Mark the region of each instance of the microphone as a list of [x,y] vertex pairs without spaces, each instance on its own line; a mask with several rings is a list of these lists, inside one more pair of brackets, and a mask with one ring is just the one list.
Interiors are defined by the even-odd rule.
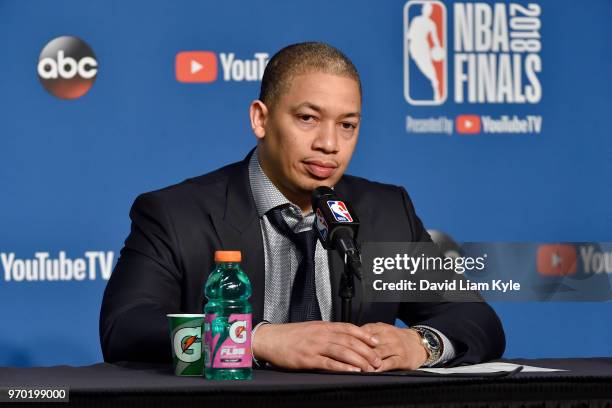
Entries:
[[320,186],[313,191],[311,200],[312,204],[312,208],[315,213],[315,225],[318,237],[325,249],[333,249],[337,250],[358,279],[361,279],[361,260],[359,252],[355,244],[355,240],[357,236],[359,227],[359,221],[357,216],[348,202],[342,199],[340,195],[330,188],[325,186]]

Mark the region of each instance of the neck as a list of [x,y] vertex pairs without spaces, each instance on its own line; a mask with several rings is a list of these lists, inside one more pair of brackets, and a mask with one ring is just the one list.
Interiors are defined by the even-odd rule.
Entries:
[[258,161],[264,173],[281,193],[293,204],[294,204],[300,208],[303,214],[306,214],[312,211],[311,196],[311,192],[305,192],[297,191],[287,188],[274,176],[274,172],[268,168],[265,160],[262,160],[261,156],[258,153]]
[[297,206],[301,209],[303,214],[306,214],[310,212],[312,208],[311,199],[311,192],[301,192],[292,190],[284,187],[280,181],[275,179],[271,177],[266,170],[262,167],[264,172],[280,192],[293,204]]
[[312,208],[310,195],[304,196],[305,195],[294,194],[293,192],[284,190],[282,187],[274,183],[281,193],[292,203],[298,206],[301,210],[304,215],[312,211]]

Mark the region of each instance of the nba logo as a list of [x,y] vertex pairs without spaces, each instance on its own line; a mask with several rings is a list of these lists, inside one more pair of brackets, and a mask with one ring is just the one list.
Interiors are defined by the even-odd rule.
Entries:
[[327,204],[331,211],[336,221],[348,223],[353,222],[353,219],[348,210],[344,202],[338,201],[328,200]]
[[407,2],[404,8],[404,54],[403,58],[404,68],[404,93],[406,101],[412,105],[441,105],[447,98],[447,45],[446,40],[447,12],[446,7],[442,2],[435,0],[412,0]]
[[316,226],[318,230],[321,237],[324,241],[327,240],[328,230],[328,226],[319,208],[317,208],[316,213]]

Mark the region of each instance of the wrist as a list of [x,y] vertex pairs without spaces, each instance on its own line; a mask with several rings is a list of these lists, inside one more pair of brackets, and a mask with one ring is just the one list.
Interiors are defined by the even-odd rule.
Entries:
[[429,350],[425,346],[422,341],[422,337],[417,331],[412,328],[407,328],[404,330],[407,330],[416,342],[419,345],[415,348],[417,349],[419,367],[423,366],[430,356]]
[[267,333],[272,325],[271,323],[266,321],[261,321],[254,329],[252,333],[251,341],[251,345],[253,356],[255,363],[259,365],[267,361],[266,354],[266,345],[270,342],[266,341],[266,337]]
[[443,353],[443,342],[438,333],[428,327],[422,326],[413,326],[412,329],[416,332],[419,337],[419,340],[421,344],[426,351],[427,356],[426,360],[422,364],[422,366],[431,366],[436,364],[440,359]]

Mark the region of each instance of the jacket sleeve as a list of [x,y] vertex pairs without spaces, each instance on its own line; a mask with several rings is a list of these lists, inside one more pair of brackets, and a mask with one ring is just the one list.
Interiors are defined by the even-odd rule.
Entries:
[[131,232],[126,240],[119,259],[105,290],[100,315],[100,339],[104,360],[108,362],[125,361],[165,362],[171,361],[171,349],[166,314],[179,311],[181,296],[181,281],[176,252],[176,239],[170,217],[163,207],[163,202],[153,192],[138,197],[130,210]]
[[[505,336],[501,322],[493,309],[486,302],[402,302],[397,317],[409,326],[416,325],[423,325],[432,327],[440,331],[452,341],[456,352],[455,358],[444,365],[448,366],[467,363],[472,364],[501,357],[505,349]],[[412,233],[413,241],[429,242],[431,238],[423,226],[406,191],[402,188],[401,190],[405,209],[409,220]]]

